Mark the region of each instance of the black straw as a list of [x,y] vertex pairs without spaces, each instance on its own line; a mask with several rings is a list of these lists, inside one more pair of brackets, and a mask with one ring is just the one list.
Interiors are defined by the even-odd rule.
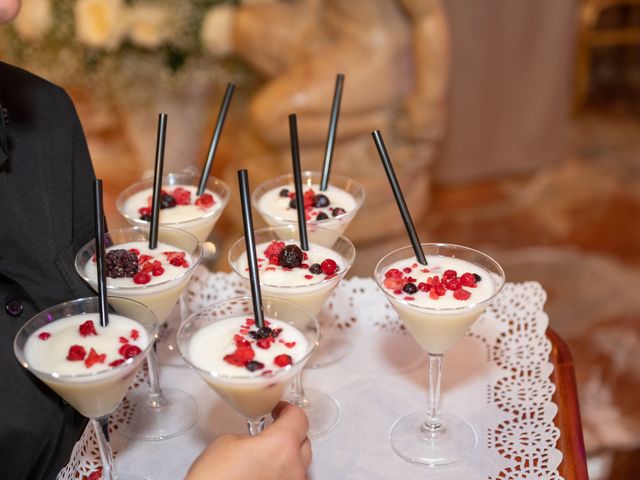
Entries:
[[342,94],[344,81],[344,74],[338,74],[336,77],[336,81],[333,100],[331,115],[328,134],[322,171],[322,177],[320,187],[320,191],[326,191],[329,182],[329,178],[332,159],[338,122]]
[[101,327],[107,327],[109,322],[108,313],[106,279],[105,256],[105,243],[104,239],[105,235],[103,199],[102,184],[102,180],[96,179],[94,183],[95,228],[96,255],[97,269],[97,276],[100,323]]
[[289,121],[290,137],[295,193],[295,199],[297,211],[299,232],[300,246],[303,251],[308,251],[309,248],[306,225],[306,214],[304,206],[300,160],[297,127],[297,118],[295,114],[289,114]]
[[372,134],[375,143],[382,162],[402,218],[418,262],[423,265],[427,265],[427,261],[425,257],[418,237],[396,176],[383,140],[380,131],[376,129]]
[[197,195],[202,195],[205,190],[207,181],[209,177],[218,144],[232,97],[235,89],[235,84],[229,83],[227,86],[225,94],[220,109],[215,129],[211,140],[207,158],[201,175],[197,192]]
[[167,122],[167,113],[160,113],[158,117],[158,122],[155,165],[153,191],[152,210],[152,214],[149,238],[149,248],[153,250],[157,248],[161,193],[166,134]]
[[263,328],[264,324],[263,312],[256,251],[252,217],[250,197],[250,191],[247,170],[242,169],[237,171],[239,184],[243,223],[244,227],[245,248],[248,261],[254,316],[255,321],[258,328]]

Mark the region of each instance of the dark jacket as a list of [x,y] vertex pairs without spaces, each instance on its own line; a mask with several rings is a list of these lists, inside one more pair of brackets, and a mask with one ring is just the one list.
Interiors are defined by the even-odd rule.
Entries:
[[94,174],[82,129],[71,100],[61,88],[20,69],[0,62],[0,101],[8,112],[9,122],[5,129],[9,157],[0,167],[0,477],[13,480],[53,479],[68,460],[74,445],[85,423],[84,419],[47,387],[18,364],[13,353],[13,340],[20,326],[40,310],[70,299],[94,295],[92,291],[81,281],[74,269],[74,257],[79,248],[93,236],[93,186]]

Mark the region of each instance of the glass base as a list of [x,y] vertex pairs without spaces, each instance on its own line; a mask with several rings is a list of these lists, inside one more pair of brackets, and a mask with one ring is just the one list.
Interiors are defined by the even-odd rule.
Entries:
[[304,388],[306,403],[302,405],[292,402],[303,409],[308,418],[309,424],[309,429],[307,435],[310,439],[317,439],[327,434],[331,431],[338,425],[341,415],[341,409],[336,399],[330,395],[318,390]]
[[318,345],[305,366],[305,368],[321,368],[332,364],[344,358],[351,348],[351,342],[348,337],[347,333],[343,330],[338,328],[331,322],[322,319],[322,312],[319,317],[321,328],[321,336]]
[[427,411],[421,411],[399,418],[392,427],[389,434],[391,446],[396,453],[405,460],[411,463],[425,465],[435,468],[451,466],[461,463],[472,454],[478,443],[477,434],[471,425],[466,420],[451,414],[442,414],[442,422],[444,429],[433,434],[421,428],[427,416]]
[[196,400],[190,395],[178,389],[162,388],[164,400],[158,407],[152,407],[148,405],[148,391],[145,389],[131,390],[127,396],[132,413],[128,423],[123,423],[120,429],[123,435],[134,439],[151,441],[162,440],[176,437],[186,432],[197,423],[200,413]]

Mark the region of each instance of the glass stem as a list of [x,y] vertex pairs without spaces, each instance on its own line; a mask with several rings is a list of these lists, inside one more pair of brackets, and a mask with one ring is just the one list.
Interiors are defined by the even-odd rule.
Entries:
[[443,360],[443,354],[429,354],[429,374],[428,397],[427,418],[421,427],[422,431],[431,437],[437,436],[444,432],[444,428],[441,419],[441,383]]
[[290,397],[288,401],[292,404],[297,406],[303,408],[307,405],[307,401],[304,390],[302,384],[302,370],[295,375],[291,385],[291,393]]
[[116,480],[117,478],[113,465],[113,456],[110,441],[108,427],[109,429],[109,417],[107,416],[94,419],[90,419],[95,432],[102,464],[102,480]]
[[165,399],[160,386],[157,353],[157,343],[154,343],[153,348],[148,352],[147,360],[149,379],[149,394],[147,400],[147,405],[152,408],[158,408],[167,401]]
[[250,436],[254,436],[259,435],[263,431],[265,423],[265,417],[262,417],[258,419],[247,419],[247,424]]

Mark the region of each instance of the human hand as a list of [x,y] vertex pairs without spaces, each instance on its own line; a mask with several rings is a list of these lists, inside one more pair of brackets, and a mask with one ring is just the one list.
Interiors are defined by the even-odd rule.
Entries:
[[307,437],[308,419],[301,409],[285,402],[280,402],[272,412],[274,423],[265,429],[260,435],[253,437],[234,435],[225,435],[218,438],[207,447],[193,463],[185,480],[255,480],[304,480],[312,457],[310,441]]

